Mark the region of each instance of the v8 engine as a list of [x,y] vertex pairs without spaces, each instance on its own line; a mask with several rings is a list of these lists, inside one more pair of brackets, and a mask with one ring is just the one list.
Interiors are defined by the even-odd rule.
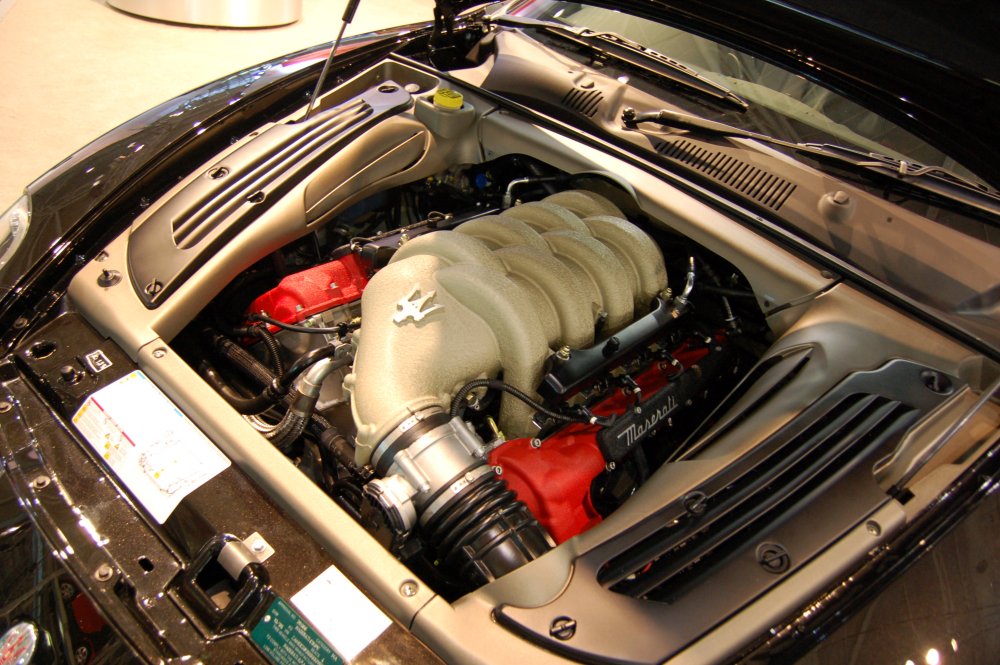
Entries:
[[[674,247],[642,230],[607,196],[579,187],[552,192],[510,207],[456,210],[371,236],[354,236],[322,260],[290,272],[269,290],[253,292],[254,270],[230,290],[253,295],[238,315],[243,322],[211,338],[216,357],[202,362],[203,373],[249,422],[289,455],[396,555],[448,594],[493,581],[592,527],[628,499],[711,407],[707,395],[724,389],[723,368],[736,367],[731,341],[740,333],[729,301],[692,316],[692,295],[702,278],[720,282],[712,267],[681,243]],[[282,394],[281,382],[295,387],[284,398],[285,414],[270,417],[266,398],[257,403],[245,393]],[[237,390],[226,382],[226,365],[236,370]],[[656,440],[665,429],[676,432],[669,445]],[[303,262],[299,248],[286,255],[286,263]]]

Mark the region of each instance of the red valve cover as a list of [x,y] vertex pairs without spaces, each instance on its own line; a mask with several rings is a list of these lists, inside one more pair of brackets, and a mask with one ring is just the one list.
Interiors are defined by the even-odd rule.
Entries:
[[[490,464],[501,469],[500,476],[526,505],[558,544],[595,526],[603,519],[594,508],[590,494],[592,481],[605,469],[605,461],[597,442],[598,425],[572,424],[546,438],[536,449],[527,438],[510,440],[489,453]],[[678,369],[666,362],[657,362],[633,378],[640,387],[644,401],[666,385]],[[636,396],[618,389],[591,409],[596,415],[603,416],[622,413],[633,406]],[[691,348],[685,343],[672,354],[685,368],[697,364],[709,351],[704,348]]]
[[301,271],[286,277],[274,288],[255,299],[248,308],[250,313],[261,313],[285,323],[294,324],[314,314],[357,300],[368,282],[366,265],[352,253],[342,258]]

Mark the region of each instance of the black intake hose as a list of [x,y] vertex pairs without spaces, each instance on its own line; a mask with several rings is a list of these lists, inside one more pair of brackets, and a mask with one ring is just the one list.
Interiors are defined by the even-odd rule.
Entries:
[[461,579],[475,588],[492,581],[530,562],[553,548],[555,544],[524,503],[518,500],[506,483],[491,473],[474,481],[444,508],[432,517],[424,527],[425,538],[444,565],[443,569],[456,572]]

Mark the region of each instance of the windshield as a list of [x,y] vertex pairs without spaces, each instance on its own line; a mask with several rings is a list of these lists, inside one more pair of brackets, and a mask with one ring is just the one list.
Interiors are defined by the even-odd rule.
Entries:
[[510,7],[509,14],[620,35],[667,56],[693,69],[706,78],[725,87],[751,104],[750,113],[729,113],[726,119],[733,124],[792,142],[838,143],[918,164],[940,166],[966,178],[978,179],[975,175],[942,152],[893,123],[846,98],[803,77],[733,48],[675,28],[621,12],[570,2],[542,0],[527,0]]
[[[983,182],[950,157],[909,132],[855,102],[800,75],[723,44],[654,21],[603,8],[549,0],[523,0],[508,7],[506,15],[603,33],[613,33],[684,65],[748,103],[746,110],[695,96],[679,94],[665,86],[652,91],[650,82],[632,78],[632,85],[641,85],[659,98],[696,116],[793,143],[835,144],[927,166],[939,166],[970,181]],[[786,226],[900,293],[936,310],[963,329],[1000,347],[1000,216],[987,211],[977,211],[939,199],[907,195],[849,169],[833,169],[791,149],[787,154],[914,214],[887,215],[881,206],[869,206],[846,223],[831,223],[813,210],[783,211],[780,216]],[[547,38],[543,30],[535,30],[537,37],[552,48],[567,48],[564,41]],[[622,73],[607,63],[596,62],[608,76]]]

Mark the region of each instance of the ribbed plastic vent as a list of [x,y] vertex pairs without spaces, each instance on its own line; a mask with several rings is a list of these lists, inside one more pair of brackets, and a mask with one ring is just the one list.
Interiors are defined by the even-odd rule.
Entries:
[[599,575],[599,580],[613,590],[633,597],[673,602],[695,583],[701,575],[745,546],[750,534],[761,532],[767,525],[778,523],[821,483],[853,460],[861,450],[877,447],[898,436],[914,421],[917,411],[899,402],[872,394],[854,394],[845,398],[802,430],[782,447],[782,452],[722,491],[706,500],[706,518],[689,524],[682,523],[656,532],[610,561]]
[[588,117],[592,117],[597,113],[604,98],[603,93],[598,89],[592,89],[586,90],[577,88],[573,88],[567,92],[562,99],[561,103],[568,108],[579,112]]
[[770,173],[730,155],[704,148],[686,140],[661,143],[657,148],[657,152],[664,156],[696,169],[711,178],[751,198],[761,204],[776,211],[780,209],[795,190],[796,185],[776,175]]
[[244,205],[264,201],[262,190],[286,172],[296,162],[318,147],[371,115],[372,107],[362,101],[345,105],[339,112],[330,115],[329,120],[318,124],[292,137],[286,142],[278,143],[232,173],[225,168],[224,180],[220,179],[221,186],[196,201],[196,205],[174,218],[171,223],[172,238],[177,249],[190,249],[202,241]]

